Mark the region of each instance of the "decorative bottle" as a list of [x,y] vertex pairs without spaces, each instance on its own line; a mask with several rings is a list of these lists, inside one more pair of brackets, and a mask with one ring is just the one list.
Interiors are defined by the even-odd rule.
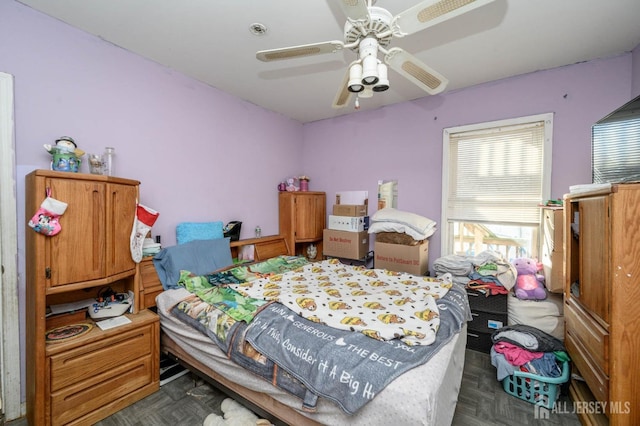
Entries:
[[255,236],[256,238],[260,238],[261,236],[262,230],[261,232],[261,228],[258,224],[258,226],[256,226],[255,231]]
[[114,169],[113,158],[115,154],[115,148],[111,147],[106,147],[105,150],[103,157],[104,165],[104,174],[109,176],[113,176],[114,174]]

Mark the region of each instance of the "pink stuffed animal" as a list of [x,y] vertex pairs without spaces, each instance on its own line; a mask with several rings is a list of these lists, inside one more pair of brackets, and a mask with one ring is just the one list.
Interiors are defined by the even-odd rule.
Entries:
[[534,259],[528,258],[517,258],[511,261],[517,271],[517,280],[514,289],[516,297],[523,300],[543,300],[547,297],[544,285],[544,276],[537,273],[541,266]]

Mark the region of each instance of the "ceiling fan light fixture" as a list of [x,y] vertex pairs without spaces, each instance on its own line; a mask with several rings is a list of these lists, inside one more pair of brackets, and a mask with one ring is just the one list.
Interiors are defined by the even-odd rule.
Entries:
[[373,87],[373,92],[381,92],[385,91],[389,89],[388,70],[386,65],[382,63],[378,63],[378,76],[379,80]]
[[350,66],[349,72],[349,79],[347,87],[350,92],[356,93],[360,92],[365,89],[362,83],[362,78],[363,68],[360,63],[355,63]]
[[378,72],[378,59],[374,56],[365,56],[362,61],[362,83],[366,85],[373,85],[377,83],[379,79]]
[[358,97],[361,98],[369,98],[373,97],[373,91],[371,87],[372,86],[367,86],[362,92],[358,93]]

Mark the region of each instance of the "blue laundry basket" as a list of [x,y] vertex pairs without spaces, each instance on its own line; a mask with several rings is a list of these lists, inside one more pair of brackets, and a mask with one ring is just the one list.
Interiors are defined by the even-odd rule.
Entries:
[[561,385],[569,380],[570,371],[569,362],[564,360],[562,367],[562,373],[560,377],[547,377],[529,373],[517,371],[503,380],[503,389],[509,394],[536,405],[541,405],[551,410],[559,396]]

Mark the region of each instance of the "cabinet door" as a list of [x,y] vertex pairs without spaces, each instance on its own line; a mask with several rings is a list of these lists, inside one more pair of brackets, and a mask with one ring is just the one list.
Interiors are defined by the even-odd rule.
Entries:
[[57,286],[102,278],[105,274],[105,263],[104,252],[106,244],[106,235],[104,231],[105,215],[105,183],[51,178],[46,180],[46,186],[52,189],[52,197],[68,204],[66,211],[60,219],[62,231],[55,236],[47,237],[45,253],[47,267],[50,271],[49,287]]
[[610,234],[609,196],[600,196],[579,200],[579,282],[580,287],[578,299],[582,305],[594,314],[607,325],[609,324],[609,287]]
[[296,241],[304,241],[321,239],[323,236],[325,210],[325,199],[324,194],[310,194],[308,195],[300,195],[296,197],[296,218],[295,222],[296,226]]
[[107,200],[107,212],[109,212],[106,219],[106,232],[110,237],[106,242],[106,252],[107,274],[112,275],[131,270],[135,268],[135,263],[132,259],[130,245],[130,237],[134,224],[137,195],[137,187],[129,185],[115,184],[107,184],[106,194]]

